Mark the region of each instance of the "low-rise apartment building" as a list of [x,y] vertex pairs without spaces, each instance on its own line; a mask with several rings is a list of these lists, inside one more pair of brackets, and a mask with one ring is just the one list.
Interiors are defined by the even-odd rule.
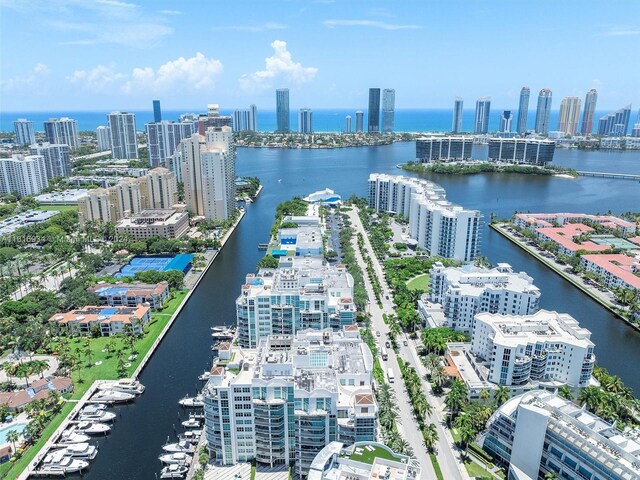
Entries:
[[128,284],[123,283],[113,284],[99,284],[87,289],[99,296],[101,305],[135,307],[139,305],[146,304],[155,309],[161,309],[169,293],[169,286],[167,282],[161,282],[155,285],[142,283]]
[[173,209],[148,209],[126,218],[121,219],[116,225],[116,231],[118,235],[130,235],[135,240],[153,237],[162,237],[172,239],[178,239],[185,235],[189,229],[189,216],[187,212]]
[[432,136],[430,137],[418,138],[416,141],[416,160],[421,163],[436,161],[462,161],[471,159],[473,142],[473,137],[469,136]]
[[598,479],[617,480],[631,480],[640,478],[640,445],[638,429],[627,432],[620,431],[617,427],[569,401],[552,393],[541,391],[534,391],[509,400],[496,411],[487,424],[487,432],[482,446],[500,464],[508,468],[508,478],[519,480],[542,480],[553,474],[558,478],[570,480]]
[[447,320],[447,326],[452,329],[469,333],[473,331],[476,313],[487,312],[495,314],[528,315],[535,313],[539,308],[540,290],[533,283],[533,279],[524,272],[515,273],[509,264],[502,263],[491,269],[467,265],[460,267],[447,267],[436,261],[430,273],[430,302],[442,305],[443,312]]
[[306,475],[317,454],[329,443],[336,441],[348,444],[376,440],[378,409],[372,387],[373,357],[368,347],[360,338],[358,329],[344,329],[340,333],[329,330],[306,330],[293,335],[272,335],[262,339],[256,349],[236,349],[231,355],[238,369],[215,367],[203,391],[205,402],[205,434],[211,458],[215,461],[227,465],[254,460],[259,464],[271,466],[292,464],[295,477]]
[[72,334],[85,335],[93,334],[92,328],[99,328],[101,336],[108,336],[125,333],[129,330],[135,334],[142,333],[145,325],[151,320],[151,307],[143,305],[135,307],[88,306],[62,313],[54,314],[48,322],[54,322],[67,329]]
[[516,164],[535,165],[542,166],[552,162],[555,150],[555,142],[551,140],[530,138],[489,138],[488,159],[491,161],[498,161]]
[[640,290],[640,259],[636,257],[630,257],[624,254],[600,254],[598,255],[582,255],[580,259],[580,265],[588,272],[592,272],[598,275],[605,286],[611,290],[619,288]]
[[636,231],[637,225],[633,222],[628,221],[611,215],[595,215],[580,213],[519,213],[514,216],[514,222],[518,227],[534,230],[538,228],[562,226],[566,224],[577,223],[583,223],[587,221],[593,222],[618,231],[624,234],[632,234]]

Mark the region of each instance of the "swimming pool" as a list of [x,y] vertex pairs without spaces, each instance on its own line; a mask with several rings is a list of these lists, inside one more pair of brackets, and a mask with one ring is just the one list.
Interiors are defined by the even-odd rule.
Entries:
[[17,423],[0,429],[0,445],[7,443],[9,443],[6,438],[7,433],[12,430],[16,431],[20,434],[23,432],[27,425],[27,423]]

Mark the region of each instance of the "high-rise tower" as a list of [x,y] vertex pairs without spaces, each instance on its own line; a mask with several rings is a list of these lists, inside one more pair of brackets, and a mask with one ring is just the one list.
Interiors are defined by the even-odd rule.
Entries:
[[131,113],[115,111],[107,115],[109,124],[112,155],[114,159],[138,159],[138,155],[137,140],[135,122],[135,115]]
[[369,97],[368,120],[368,133],[378,133],[380,130],[380,88],[369,88]]
[[463,105],[463,97],[455,97],[454,104],[452,124],[452,133],[460,133],[462,130]]
[[540,91],[537,105],[535,127],[535,132],[541,134],[547,134],[549,130],[549,121],[552,99],[552,90],[545,88]]
[[597,89],[592,89],[586,94],[585,101],[582,121],[581,130],[582,135],[590,135],[592,131],[593,127],[593,123],[595,111],[597,100]]
[[30,145],[35,143],[35,133],[33,125],[33,122],[26,119],[19,119],[14,122],[14,129],[16,137],[15,142],[18,145]]
[[160,100],[153,100],[153,102],[154,122],[158,123],[162,121],[161,108],[160,104]]
[[289,98],[289,90],[285,88],[286,89],[276,89],[276,102],[277,124],[277,131],[286,133],[290,131],[290,121]]
[[382,132],[394,132],[394,122],[395,100],[395,89],[384,89],[382,93]]
[[574,136],[577,132],[580,112],[581,102],[578,97],[564,97],[561,103],[559,118],[558,130],[563,132],[569,136]]
[[356,117],[356,121],[355,132],[358,133],[363,133],[364,118],[364,114],[362,110],[359,110],[355,112]]
[[476,105],[474,127],[474,133],[479,134],[485,134],[488,132],[489,124],[489,120],[491,101],[491,97],[483,97],[477,100]]
[[511,127],[513,116],[512,117],[512,112],[509,110],[504,110],[501,115],[499,128],[499,132],[503,132],[506,133],[511,132]]
[[530,95],[530,88],[525,86],[521,89],[519,105],[517,125],[517,133],[520,135],[525,135],[527,127],[528,111]]
[[302,108],[299,110],[298,123],[298,129],[300,133],[313,133],[313,111],[309,108]]

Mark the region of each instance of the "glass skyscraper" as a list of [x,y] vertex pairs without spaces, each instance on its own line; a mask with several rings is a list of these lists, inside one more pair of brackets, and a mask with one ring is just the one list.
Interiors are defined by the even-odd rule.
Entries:
[[584,135],[590,135],[592,131],[593,125],[594,116],[597,100],[597,89],[591,89],[586,95],[585,100],[584,109],[581,127],[581,133]]
[[518,116],[517,125],[517,133],[520,135],[524,135],[526,131],[528,112],[529,101],[530,97],[530,88],[525,86],[521,90],[520,96]]
[[394,132],[394,120],[395,98],[395,89],[384,89],[382,93],[382,132]]
[[154,120],[155,123],[158,123],[162,121],[161,108],[160,104],[160,100],[153,100],[153,104]]
[[552,90],[545,88],[540,91],[537,106],[535,126],[535,132],[541,134],[547,134],[549,130],[549,118],[551,109],[552,97]]
[[370,88],[369,91],[368,123],[368,133],[376,133],[380,132],[380,88]]
[[453,113],[452,128],[452,133],[460,133],[462,130],[463,105],[463,97],[455,97]]
[[290,132],[290,121],[289,98],[289,89],[276,89],[276,101],[277,123],[277,132]]
[[488,132],[489,120],[491,101],[491,97],[484,97],[477,100],[476,105],[475,116],[474,129],[474,133],[479,134],[485,134]]

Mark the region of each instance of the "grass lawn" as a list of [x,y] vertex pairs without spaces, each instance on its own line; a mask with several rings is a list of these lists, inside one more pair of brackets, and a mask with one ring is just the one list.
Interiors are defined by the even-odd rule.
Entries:
[[63,405],[62,410],[58,413],[44,430],[42,435],[35,445],[31,446],[18,461],[14,463],[8,462],[0,466],[0,478],[7,479],[14,479],[25,469],[28,464],[37,454],[47,440],[64,420],[76,404],[72,402],[68,402]]
[[453,438],[456,443],[458,443],[461,441],[461,437],[459,433],[457,428],[451,428],[451,431],[450,429]]
[[476,463],[472,461],[467,461],[469,462],[465,462],[465,466],[470,477],[475,477],[488,478],[490,479],[494,477],[482,467]]
[[37,210],[48,211],[56,210],[61,212],[72,211],[77,211],[79,206],[75,205],[40,205],[37,209]]
[[368,464],[372,464],[375,458],[380,458],[397,461],[400,460],[385,449],[373,445],[374,450],[372,451],[367,450],[365,447],[359,447],[363,451],[360,453],[354,453],[349,456],[350,459],[356,461]]
[[431,453],[430,452],[429,456],[437,478],[437,480],[444,480],[444,478],[435,454]]
[[[71,399],[80,399],[95,380],[119,379],[117,368],[118,361],[115,354],[108,354],[102,351],[106,344],[111,340],[115,349],[123,349],[125,353],[125,360],[131,353],[121,337],[106,337],[94,338],[90,339],[92,355],[90,366],[85,358],[83,343],[84,337],[79,337],[71,340],[70,345],[71,351],[75,352],[77,348],[81,349],[79,355],[82,359],[82,369],[73,372],[74,390]],[[152,319],[148,326],[149,332],[134,345],[138,356],[126,370],[126,375],[130,376],[138,366],[162,330],[167,324],[187,294],[188,290],[173,291],[173,297],[161,311],[152,313]],[[64,405],[62,410],[45,429],[41,437],[36,444],[28,449],[20,460],[14,464],[8,463],[0,466],[0,478],[16,478],[39,451],[46,441],[58,427],[77,403],[69,402]],[[103,363],[99,365],[94,364],[99,361]]]
[[430,282],[430,274],[421,274],[407,281],[407,286],[409,290],[418,290],[428,291]]

